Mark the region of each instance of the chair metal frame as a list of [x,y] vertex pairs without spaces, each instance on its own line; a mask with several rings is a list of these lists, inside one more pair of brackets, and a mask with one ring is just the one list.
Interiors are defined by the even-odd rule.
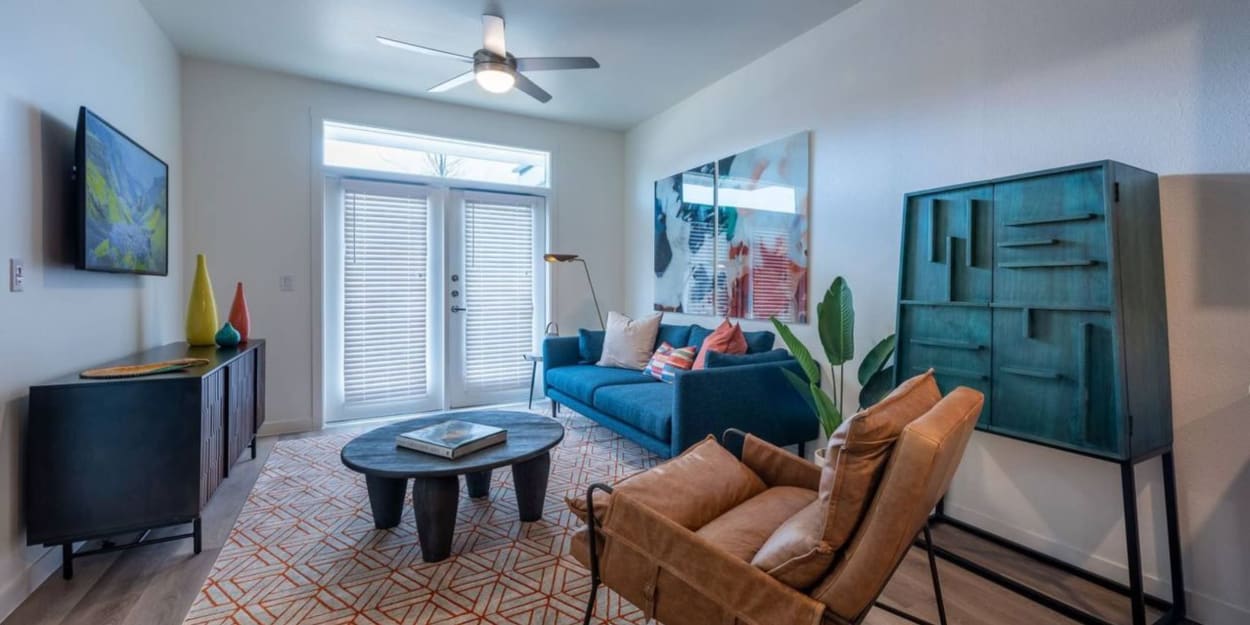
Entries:
[[[615,491],[611,486],[601,483],[593,483],[586,490],[588,540],[591,580],[591,587],[584,616],[583,625],[589,625],[594,617],[598,589],[602,584],[598,550],[598,521],[595,515],[594,493],[598,490],[610,495]],[[929,522],[927,521],[915,540],[919,547],[923,536],[923,547],[926,551],[939,619],[939,625],[948,625],[934,547]],[[871,611],[875,607],[918,625],[935,625],[922,618],[880,601],[880,595],[884,590],[884,585],[875,600],[848,625],[860,625]],[[736,429],[729,429],[722,436],[723,445],[741,460],[746,433]],[[826,617],[840,623],[842,619],[826,611]],[[905,551],[903,556],[894,565],[895,572],[907,555]]]

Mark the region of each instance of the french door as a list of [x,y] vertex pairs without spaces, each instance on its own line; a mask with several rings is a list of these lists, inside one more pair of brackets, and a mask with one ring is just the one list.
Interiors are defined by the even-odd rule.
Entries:
[[344,179],[331,181],[327,231],[327,345],[327,421],[368,418],[523,400],[528,390],[531,366],[521,356],[534,350],[544,321],[546,293],[545,270],[539,263],[545,243],[545,202],[542,197],[520,194],[460,190],[415,184]]

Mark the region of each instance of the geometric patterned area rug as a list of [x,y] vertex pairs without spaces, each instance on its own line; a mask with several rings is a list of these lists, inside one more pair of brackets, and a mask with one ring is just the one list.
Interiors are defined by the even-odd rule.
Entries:
[[[656,456],[585,418],[564,409],[559,417],[567,429],[563,442],[552,450],[550,479],[542,521],[520,523],[509,469],[495,469],[488,499],[470,499],[462,489],[451,558],[435,564],[422,561],[409,492],[402,523],[389,531],[374,529],[363,476],[342,466],[339,450],[359,432],[280,441],[273,450],[183,625],[476,624],[556,625],[580,623],[589,589],[589,573],[567,554],[570,537],[580,524],[567,510],[563,497],[581,493],[593,482],[612,482],[657,464]],[[596,614],[598,623],[645,624],[642,613],[610,591],[601,588]]]

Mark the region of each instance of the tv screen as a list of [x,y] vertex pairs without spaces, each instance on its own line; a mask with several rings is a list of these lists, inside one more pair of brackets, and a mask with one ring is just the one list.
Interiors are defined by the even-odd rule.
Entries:
[[78,204],[77,268],[94,271],[166,276],[168,271],[168,165],[88,109],[84,107],[79,112],[77,132],[76,161]]

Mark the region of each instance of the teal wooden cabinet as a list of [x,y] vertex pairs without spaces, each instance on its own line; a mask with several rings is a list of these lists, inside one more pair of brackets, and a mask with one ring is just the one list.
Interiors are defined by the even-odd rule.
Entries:
[[944,393],[961,384],[981,390],[988,397],[979,422],[979,429],[1113,460],[1128,460],[1152,455],[1170,447],[1172,439],[1170,382],[1157,175],[1110,160],[909,194],[905,197],[899,287],[897,372],[901,379],[932,367]]

